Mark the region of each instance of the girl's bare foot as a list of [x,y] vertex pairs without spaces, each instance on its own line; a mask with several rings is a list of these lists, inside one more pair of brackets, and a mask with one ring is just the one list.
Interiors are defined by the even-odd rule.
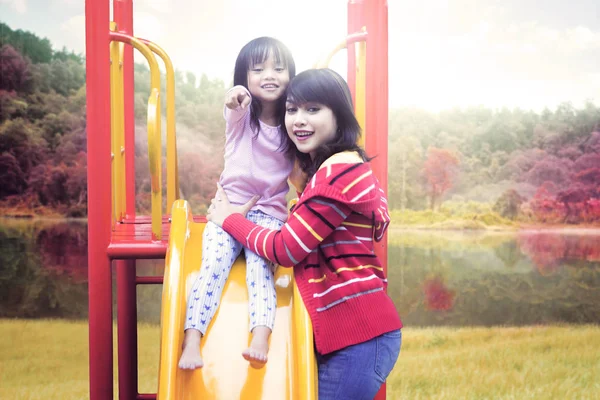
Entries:
[[253,335],[251,343],[248,349],[244,350],[242,353],[243,358],[248,361],[253,368],[262,368],[266,363],[268,359],[267,355],[269,348],[268,342],[271,331],[268,327],[262,326],[257,326],[252,331],[252,335]]
[[197,330],[193,329],[189,329],[185,331],[183,343],[183,349],[181,357],[179,361],[179,368],[183,369],[192,370],[203,367],[203,361],[201,357],[200,350],[201,333]]

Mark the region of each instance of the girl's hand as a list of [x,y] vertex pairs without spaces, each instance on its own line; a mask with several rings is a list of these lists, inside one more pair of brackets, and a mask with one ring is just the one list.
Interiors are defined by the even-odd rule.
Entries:
[[230,204],[226,194],[220,184],[217,184],[218,187],[216,195],[211,201],[211,205],[208,209],[207,220],[211,221],[221,227],[222,227],[224,220],[229,216],[236,213],[240,213],[245,217],[247,213],[256,203],[260,198],[260,196],[255,196],[244,205],[236,206]]
[[234,110],[240,107],[244,110],[251,102],[251,98],[248,93],[246,89],[242,86],[236,86],[227,92],[225,100],[225,106],[230,109]]

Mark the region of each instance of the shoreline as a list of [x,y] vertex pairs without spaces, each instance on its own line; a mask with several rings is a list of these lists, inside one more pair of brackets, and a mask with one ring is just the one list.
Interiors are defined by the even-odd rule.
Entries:
[[[395,231],[399,230],[406,231],[450,231],[500,233],[509,233],[513,232],[528,233],[534,233],[542,231],[549,233],[554,232],[562,234],[592,234],[600,232],[600,224],[583,224],[579,225],[565,224],[558,224],[554,223],[548,224],[524,222],[523,223],[515,222],[514,225],[486,225],[478,221],[474,221],[471,219],[454,219],[425,225],[423,224],[410,224],[394,223],[393,217],[388,230]],[[32,223],[37,222],[59,222],[63,221],[88,222],[88,217],[68,217],[63,214],[52,211],[46,209],[44,213],[35,213],[30,210],[24,211],[16,211],[12,209],[7,210],[0,207],[1,212],[0,219],[5,221],[12,222]]]

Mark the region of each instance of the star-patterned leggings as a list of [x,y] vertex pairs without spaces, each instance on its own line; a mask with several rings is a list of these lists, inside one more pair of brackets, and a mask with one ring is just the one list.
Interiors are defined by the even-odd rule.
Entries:
[[[244,249],[246,261],[246,279],[249,297],[250,332],[255,326],[266,326],[273,330],[276,310],[276,295],[274,279],[274,264],[245,248],[236,240],[222,229],[212,222],[208,222],[203,233],[203,256],[200,272],[193,285],[187,300],[187,313],[184,329],[196,329],[204,335],[219,305],[223,288],[228,277],[233,263],[240,253]],[[281,228],[283,222],[258,210],[251,210],[247,215],[248,219],[258,225],[277,230]]]

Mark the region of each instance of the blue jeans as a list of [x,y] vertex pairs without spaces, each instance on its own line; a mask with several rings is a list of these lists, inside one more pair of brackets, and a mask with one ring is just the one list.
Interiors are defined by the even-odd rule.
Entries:
[[372,400],[392,370],[399,355],[402,337],[400,329],[382,335],[365,342],[350,346],[326,355],[317,354],[318,370],[318,400]]

